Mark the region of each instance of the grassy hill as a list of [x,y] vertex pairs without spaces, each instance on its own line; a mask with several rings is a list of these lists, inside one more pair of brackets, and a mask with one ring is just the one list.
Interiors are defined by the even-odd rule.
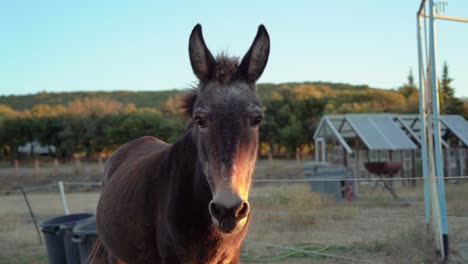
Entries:
[[[184,90],[167,90],[165,91],[114,91],[106,92],[102,91],[84,92],[61,92],[57,93],[53,92],[41,92],[36,94],[0,96],[0,105],[5,105],[16,110],[23,110],[30,109],[35,105],[44,104],[53,106],[58,105],[66,105],[77,99],[88,98],[97,98],[105,100],[114,100],[124,104],[133,103],[139,108],[141,107],[160,108],[170,97],[179,96]],[[306,99],[311,97],[318,98],[326,98],[331,99],[345,96],[347,99],[352,95],[367,95],[363,100],[368,100],[367,96],[378,94],[396,96],[400,96],[399,92],[375,88],[371,88],[366,85],[354,85],[339,83],[317,82],[304,82],[302,83],[284,83],[278,84],[266,83],[258,85],[258,92],[261,99],[273,98],[286,90],[291,92],[298,99]],[[361,100],[355,98],[352,100]]]
[[54,106],[57,105],[65,105],[77,99],[84,98],[89,98],[110,99],[118,101],[124,104],[133,103],[138,107],[156,107],[164,103],[169,97],[180,93],[180,91],[174,90],[168,91],[116,91],[106,92],[102,91],[92,92],[61,92],[57,93],[41,92],[36,94],[24,95],[18,95],[0,96],[0,104],[6,105],[16,110],[24,110],[32,108],[34,105],[43,104]]

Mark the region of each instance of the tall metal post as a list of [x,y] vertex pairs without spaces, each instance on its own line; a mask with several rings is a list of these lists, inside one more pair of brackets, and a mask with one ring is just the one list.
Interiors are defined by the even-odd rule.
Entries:
[[424,72],[424,68],[422,51],[421,30],[421,17],[417,14],[417,32],[418,54],[418,59],[419,69],[418,73],[419,79],[419,100],[420,122],[421,144],[422,175],[424,180],[424,194],[425,214],[425,218],[426,226],[428,227],[430,223],[430,204],[428,174],[428,158],[427,151],[426,128],[426,105],[425,90],[424,79],[425,81]]
[[449,250],[448,230],[446,214],[445,187],[443,167],[440,135],[441,136],[439,117],[439,108],[438,87],[436,75],[435,44],[435,22],[434,13],[435,11],[434,0],[429,0],[429,53],[431,68],[431,79],[432,105],[434,141],[435,169],[437,181],[440,216],[440,221],[443,243],[443,247],[441,251],[442,256],[445,260],[448,256]]

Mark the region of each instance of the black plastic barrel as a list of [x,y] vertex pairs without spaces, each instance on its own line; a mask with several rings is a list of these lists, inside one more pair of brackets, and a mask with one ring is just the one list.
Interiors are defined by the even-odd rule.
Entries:
[[87,259],[90,252],[97,238],[96,226],[96,222],[95,218],[91,218],[81,223],[76,225],[73,230],[73,237],[72,241],[76,244],[79,250],[79,258],[81,264],[86,264],[88,263]]
[[[80,221],[89,218],[94,215],[90,213],[80,213],[78,214],[73,214],[56,217],[47,220],[41,223],[41,229],[44,235],[45,240],[47,249],[48,256],[48,260],[49,264],[63,264],[80,263],[78,262],[68,262],[68,258],[67,254],[74,254],[74,249],[70,248],[73,246],[71,241],[72,235],[72,230],[75,225]],[[68,229],[70,234],[68,236]]]

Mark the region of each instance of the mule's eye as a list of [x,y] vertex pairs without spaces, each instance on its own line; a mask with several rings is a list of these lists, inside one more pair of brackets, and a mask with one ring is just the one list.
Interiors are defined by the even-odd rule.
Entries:
[[254,118],[251,123],[251,126],[255,127],[259,126],[262,120],[263,120],[263,116],[258,116]]
[[206,120],[201,117],[198,116],[194,118],[195,123],[201,128],[207,127],[206,126]]

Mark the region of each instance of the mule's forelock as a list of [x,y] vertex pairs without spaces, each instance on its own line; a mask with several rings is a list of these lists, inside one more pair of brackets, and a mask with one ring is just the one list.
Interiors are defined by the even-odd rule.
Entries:
[[226,54],[222,53],[216,57],[215,69],[213,79],[223,84],[226,84],[236,79],[239,63],[239,58],[235,57],[228,57]]
[[[210,81],[215,81],[221,84],[226,85],[233,81],[237,79],[238,75],[239,57],[229,57],[224,53],[220,53],[216,58],[213,71],[213,75],[210,79]],[[181,96],[181,104],[182,112],[184,117],[189,118],[192,116],[194,106],[198,96],[201,87],[199,86],[189,89],[186,93]]]

